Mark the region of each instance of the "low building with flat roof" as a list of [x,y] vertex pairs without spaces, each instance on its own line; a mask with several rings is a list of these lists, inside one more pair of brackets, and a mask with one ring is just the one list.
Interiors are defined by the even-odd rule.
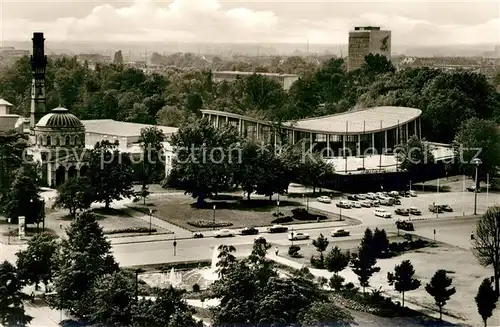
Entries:
[[236,78],[241,78],[250,76],[254,74],[265,76],[278,82],[282,86],[284,90],[288,90],[294,82],[298,80],[300,76],[291,74],[268,73],[252,72],[230,71],[212,71],[213,80],[217,82],[224,81],[224,80],[228,81],[232,81],[238,79]]

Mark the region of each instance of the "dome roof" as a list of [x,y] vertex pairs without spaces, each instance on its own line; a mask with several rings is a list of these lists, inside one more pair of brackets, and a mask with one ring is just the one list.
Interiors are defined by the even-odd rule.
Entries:
[[68,109],[59,107],[52,110],[52,112],[42,117],[36,125],[36,127],[61,128],[82,128],[83,125],[79,119],[74,115],[70,113]]

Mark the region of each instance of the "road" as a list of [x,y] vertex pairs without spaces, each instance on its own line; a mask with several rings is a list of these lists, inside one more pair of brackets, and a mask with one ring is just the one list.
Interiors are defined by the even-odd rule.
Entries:
[[[174,257],[173,240],[138,243],[118,244],[113,244],[113,252],[118,262],[123,266],[134,266],[188,261],[211,260],[213,248],[221,244],[234,245],[239,253],[249,253],[256,236],[237,236],[228,238],[218,238],[208,237],[200,239],[191,239],[177,240],[176,252]],[[415,221],[414,225],[416,230],[414,234],[432,239],[434,235],[433,231],[436,230],[436,240],[465,248],[470,248],[470,234],[473,229],[478,218],[443,218],[438,219]],[[333,238],[329,235],[332,229],[303,229],[302,232],[308,233],[312,239],[318,237],[321,233],[329,237],[330,243],[346,249],[356,248],[367,226],[363,224],[349,227],[351,235],[347,237]],[[287,241],[287,233],[272,234],[264,233],[262,235],[271,243],[281,247],[291,245],[291,241]],[[397,233],[393,220],[385,220],[381,218],[376,227],[383,228],[388,232]],[[295,241],[294,243],[300,245],[312,243],[309,239],[304,241]]]

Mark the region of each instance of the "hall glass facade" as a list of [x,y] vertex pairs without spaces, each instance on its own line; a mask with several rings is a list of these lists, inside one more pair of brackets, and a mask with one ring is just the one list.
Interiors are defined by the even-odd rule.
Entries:
[[[207,118],[214,126],[218,127],[228,125],[235,127],[243,138],[249,138],[278,146],[302,143],[307,151],[321,152],[324,158],[344,157],[361,157],[375,155],[391,155],[398,146],[403,144],[414,135],[421,139],[421,126],[420,117],[417,116],[410,120],[384,127],[379,129],[366,132],[349,132],[349,123],[346,123],[346,132],[333,132],[303,129],[292,126],[283,125],[278,129],[269,122],[264,121],[231,113],[208,110],[202,110],[203,117]],[[365,122],[355,122],[363,124]]]

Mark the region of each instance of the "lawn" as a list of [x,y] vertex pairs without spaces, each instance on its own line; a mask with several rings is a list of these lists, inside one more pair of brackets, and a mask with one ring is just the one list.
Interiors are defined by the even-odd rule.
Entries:
[[[202,208],[197,208],[194,199],[188,196],[179,195],[167,195],[160,198],[148,199],[146,207],[140,202],[135,203],[130,207],[144,213],[148,214],[150,208],[153,208],[155,217],[159,218],[191,231],[199,231],[212,229],[191,226],[188,222],[203,220],[211,223],[214,219],[218,223],[226,223],[228,228],[240,228],[248,226],[270,226],[275,218],[272,214],[278,212],[278,209],[276,200],[270,201],[261,197],[247,201],[236,195],[220,195],[216,200],[212,201],[208,200]],[[301,203],[295,201],[291,201],[285,198],[280,201],[279,211],[286,216],[291,216],[291,210],[298,207],[302,207]],[[327,219],[321,221],[330,221],[335,220],[338,218],[327,215]],[[305,223],[308,221],[300,221],[296,220],[292,223]],[[326,214],[322,212],[316,212],[310,210],[311,213]],[[216,210],[212,209],[215,204]]]

